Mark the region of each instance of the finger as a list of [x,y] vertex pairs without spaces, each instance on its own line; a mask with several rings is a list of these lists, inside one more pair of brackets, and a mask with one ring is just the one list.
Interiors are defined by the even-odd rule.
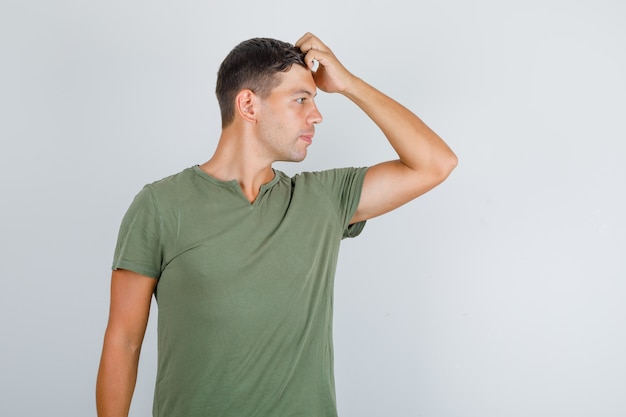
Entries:
[[309,50],[305,55],[304,60],[309,69],[313,70],[315,66],[315,63],[318,62],[319,64],[319,60],[317,59],[316,52],[319,52],[314,50]]
[[313,46],[313,41],[317,39],[316,36],[309,32],[306,32],[295,44],[295,46],[301,48],[299,49],[303,49],[306,45],[307,50],[311,49],[312,44]]
[[312,36],[314,36],[312,33],[308,32],[303,35],[295,42],[295,46],[297,47],[301,47],[301,46],[305,40],[306,40]]
[[329,51],[329,49],[321,40],[311,33],[309,31],[298,40],[295,45],[300,48],[302,52],[307,52],[313,50],[318,50]]
[[310,49],[306,54],[304,58],[305,62],[309,68],[315,71],[317,68],[316,63],[325,67],[329,62],[330,57],[328,52],[326,52],[316,49]]
[[312,50],[307,53],[304,57],[304,62],[309,69],[314,72],[319,68],[320,62],[315,53],[316,51]]

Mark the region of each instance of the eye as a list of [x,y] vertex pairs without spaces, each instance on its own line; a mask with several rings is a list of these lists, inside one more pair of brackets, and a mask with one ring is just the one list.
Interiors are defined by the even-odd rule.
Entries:
[[306,100],[307,99],[303,97],[301,98],[296,99],[296,102],[300,104],[303,104]]

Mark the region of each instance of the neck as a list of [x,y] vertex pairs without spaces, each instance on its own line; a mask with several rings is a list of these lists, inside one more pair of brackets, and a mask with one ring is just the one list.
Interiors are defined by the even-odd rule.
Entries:
[[261,186],[267,183],[273,179],[275,174],[272,168],[272,162],[259,157],[250,144],[245,135],[241,134],[234,129],[225,129],[220,137],[216,150],[211,159],[200,166],[204,171],[215,178],[225,181],[237,180],[244,194],[250,202],[254,201],[258,195]]

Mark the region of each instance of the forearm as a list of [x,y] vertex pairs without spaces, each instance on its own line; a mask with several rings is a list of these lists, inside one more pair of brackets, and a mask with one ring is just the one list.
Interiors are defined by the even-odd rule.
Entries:
[[362,109],[381,130],[393,147],[402,163],[413,170],[443,170],[449,172],[456,164],[456,156],[441,138],[425,124],[422,120],[409,110],[394,100],[374,88],[359,78],[354,77],[346,86],[342,93]]
[[98,417],[124,417],[128,416],[131,401],[136,381],[140,349],[134,348],[128,344],[121,342],[110,335],[106,335],[96,385],[96,404]]

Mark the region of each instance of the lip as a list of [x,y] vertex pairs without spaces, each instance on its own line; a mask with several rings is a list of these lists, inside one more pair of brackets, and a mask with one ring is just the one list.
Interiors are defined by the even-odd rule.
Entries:
[[313,139],[314,133],[306,133],[301,135],[300,134],[299,138],[309,144],[311,144]]

